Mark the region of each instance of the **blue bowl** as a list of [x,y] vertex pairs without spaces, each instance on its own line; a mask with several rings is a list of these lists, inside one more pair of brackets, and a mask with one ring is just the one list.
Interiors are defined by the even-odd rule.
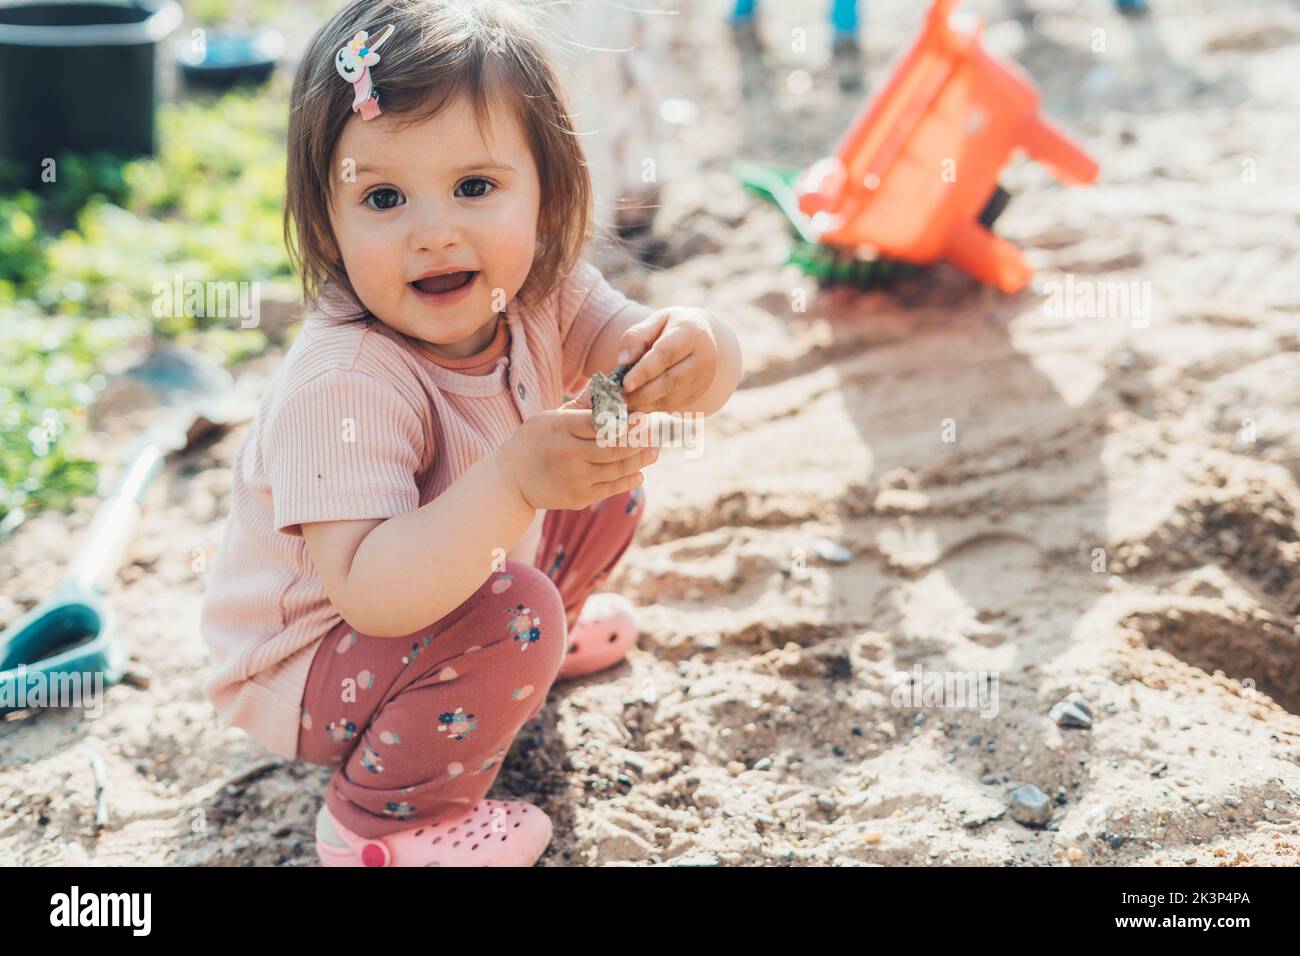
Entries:
[[262,83],[271,76],[285,49],[285,40],[278,31],[267,28],[254,31],[229,31],[205,30],[202,45],[193,36],[179,41],[174,48],[176,60],[187,83],[222,89],[239,83]]

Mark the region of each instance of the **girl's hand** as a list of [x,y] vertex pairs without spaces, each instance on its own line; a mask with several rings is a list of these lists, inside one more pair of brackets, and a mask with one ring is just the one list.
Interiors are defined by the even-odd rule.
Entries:
[[718,347],[706,310],[686,307],[668,307],[653,313],[626,331],[620,341],[619,365],[636,363],[623,380],[624,399],[629,412],[641,412],[690,410],[706,393],[712,385],[718,364]]
[[515,486],[526,503],[534,509],[563,510],[581,510],[599,501],[642,484],[644,479],[640,469],[658,460],[658,449],[654,447],[599,444],[592,418],[590,387],[589,382],[581,394],[558,408],[536,414],[525,420],[496,451],[503,475]]

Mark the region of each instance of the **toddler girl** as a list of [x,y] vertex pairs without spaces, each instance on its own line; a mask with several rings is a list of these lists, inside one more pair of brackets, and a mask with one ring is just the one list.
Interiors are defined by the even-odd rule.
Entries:
[[554,680],[610,666],[636,641],[629,601],[594,593],[629,545],[644,508],[641,469],[657,459],[657,449],[599,440],[591,419],[589,375],[634,362],[623,383],[629,412],[714,412],[727,400],[741,376],[739,343],[728,326],[698,308],[647,309],[616,292],[579,255],[587,236],[592,191],[574,126],[528,12],[494,0],[353,0],[313,36],[294,80],[289,128],[285,233],[311,309],[264,397],[234,464],[232,510],[205,595],[201,626],[213,660],[204,689],[224,723],[242,727],[278,754],[336,767],[317,820],[317,850],[326,865],[532,865],[552,835],[549,817],[528,802],[484,800],[520,727],[538,713]]

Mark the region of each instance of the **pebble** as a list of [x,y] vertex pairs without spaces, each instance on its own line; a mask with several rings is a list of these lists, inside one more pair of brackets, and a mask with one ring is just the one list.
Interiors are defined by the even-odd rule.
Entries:
[[1125,841],[1125,836],[1120,834],[1115,834],[1110,837],[1109,842],[1111,849],[1119,849]]
[[839,543],[824,537],[812,539],[811,545],[814,552],[822,559],[833,564],[844,564],[850,562],[854,554],[848,549]]
[[1150,776],[1155,777],[1159,777],[1163,775],[1168,768],[1168,763],[1162,761],[1153,766],[1149,771]]
[[967,829],[975,829],[987,823],[1001,819],[1006,814],[1006,808],[1004,807],[989,813],[967,817],[960,821],[962,826]]
[[695,791],[691,798],[696,805],[700,807],[720,807],[722,802],[721,795],[711,788],[706,788],[702,786]]
[[1067,858],[1072,862],[1077,862],[1082,859],[1083,855],[1082,851],[1076,847],[1070,846],[1066,852]]
[[995,785],[998,781],[998,777],[992,773],[984,774],[980,779],[980,783],[984,785]]
[[122,683],[137,689],[148,690],[152,682],[152,673],[142,665],[132,663],[122,677]]
[[869,844],[875,844],[880,842],[883,837],[883,832],[879,830],[873,830],[865,834],[864,837],[865,842]]
[[1052,809],[1050,800],[1040,789],[1031,784],[1025,784],[1013,791],[1010,800],[1010,812],[1013,819],[1027,827],[1042,827],[1051,819]]
[[1086,729],[1090,728],[1093,720],[1091,707],[1083,697],[1076,693],[1072,693],[1062,700],[1053,705],[1048,715],[1059,727]]
[[759,771],[764,771],[770,769],[774,763],[770,757],[764,757],[755,762],[752,769]]

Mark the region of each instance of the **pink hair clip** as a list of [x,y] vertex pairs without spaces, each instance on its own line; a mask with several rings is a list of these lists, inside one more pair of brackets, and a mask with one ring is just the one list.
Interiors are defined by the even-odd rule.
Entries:
[[369,120],[381,114],[378,103],[379,93],[372,85],[369,68],[381,62],[377,50],[392,34],[395,28],[391,24],[384,27],[374,41],[370,43],[367,31],[358,31],[350,42],[339,50],[335,58],[335,65],[340,76],[353,85],[355,93],[352,109],[360,112],[363,120]]

